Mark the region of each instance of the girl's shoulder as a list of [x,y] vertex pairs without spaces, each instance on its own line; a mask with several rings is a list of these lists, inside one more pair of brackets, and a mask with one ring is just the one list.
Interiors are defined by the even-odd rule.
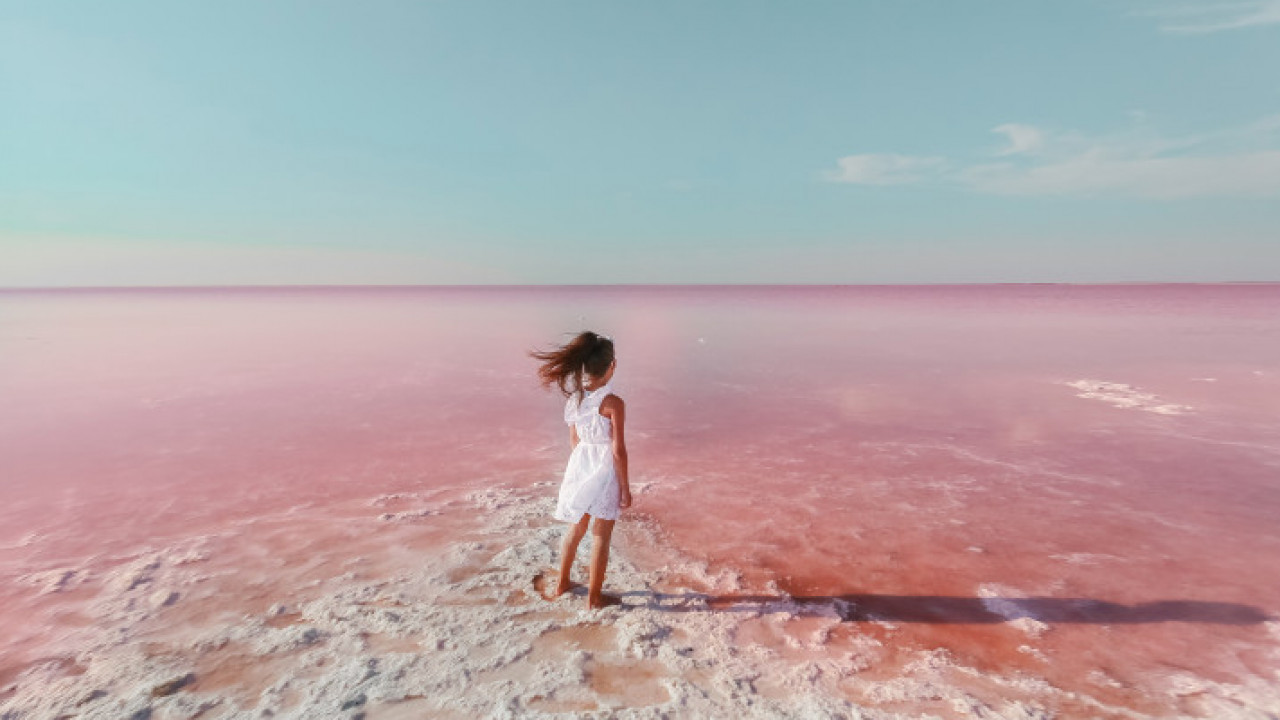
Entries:
[[577,397],[571,394],[566,400],[564,408],[564,418],[566,422],[571,422],[574,417],[576,417],[579,412],[579,405]]

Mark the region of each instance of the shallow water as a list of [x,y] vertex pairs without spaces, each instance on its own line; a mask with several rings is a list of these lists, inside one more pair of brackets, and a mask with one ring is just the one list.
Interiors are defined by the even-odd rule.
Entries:
[[[0,710],[16,717],[119,717],[150,708],[156,717],[314,716],[343,710],[371,718],[604,711],[762,716],[1262,717],[1280,712],[1280,285],[976,287],[277,289],[273,290],[0,291]],[[620,356],[614,384],[626,401],[635,508],[620,522],[609,582],[627,604],[600,614],[582,613],[578,597],[547,604],[532,593],[532,576],[552,563],[559,530],[548,512],[569,449],[558,396],[537,389],[527,352],[584,327],[612,334]]]

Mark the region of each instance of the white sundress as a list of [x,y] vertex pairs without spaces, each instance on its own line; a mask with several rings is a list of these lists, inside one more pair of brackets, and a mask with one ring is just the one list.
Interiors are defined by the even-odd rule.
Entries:
[[579,440],[569,458],[560,489],[554,517],[558,520],[573,523],[580,521],[584,513],[606,520],[616,520],[619,515],[619,490],[612,448],[612,422],[598,412],[602,401],[613,392],[611,385],[607,384],[586,393],[579,406],[576,394],[567,399],[564,414],[566,424],[575,426]]

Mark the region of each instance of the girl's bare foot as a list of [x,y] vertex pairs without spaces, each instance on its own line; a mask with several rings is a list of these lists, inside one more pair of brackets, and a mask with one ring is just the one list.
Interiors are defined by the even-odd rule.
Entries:
[[606,607],[621,605],[622,601],[620,597],[607,594],[602,594],[597,598],[588,598],[588,607],[593,610],[602,609]]
[[534,588],[540,596],[549,601],[555,600],[564,594],[579,586],[578,583],[569,582],[566,586],[562,587],[557,579],[554,583],[551,582],[550,573],[541,573],[534,578],[533,583]]

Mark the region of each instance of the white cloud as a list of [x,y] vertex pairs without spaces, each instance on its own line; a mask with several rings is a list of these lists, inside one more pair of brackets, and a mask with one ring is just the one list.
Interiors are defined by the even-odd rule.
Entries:
[[913,183],[932,175],[945,164],[942,157],[911,156],[895,154],[862,154],[843,157],[838,160],[839,170],[830,173],[826,176],[831,181],[848,183],[881,185]]
[[1257,196],[1280,195],[1280,150],[1231,155],[1190,157],[1110,157],[1098,149],[1080,155],[1032,167],[1018,167],[1007,163],[974,165],[967,168],[958,176],[963,183],[980,192],[1009,195],[1075,195],[1118,194],[1167,199],[1206,196]]
[[928,183],[960,187],[983,193],[1003,195],[1118,195],[1164,199],[1215,196],[1280,196],[1280,149],[1274,149],[1280,118],[1274,115],[1243,127],[1184,137],[1162,137],[1149,130],[1146,122],[1126,132],[1093,138],[1071,132],[1048,132],[1032,126],[1009,123],[992,129],[1008,137],[1009,146],[969,163],[950,162],[937,156],[857,155],[839,159],[840,171],[829,174],[828,179],[844,182],[879,184]]
[[1003,134],[1008,138],[1009,145],[997,154],[1006,155],[1030,152],[1037,150],[1043,143],[1043,135],[1040,130],[1032,126],[1013,123],[1007,123],[993,128],[992,132]]
[[1237,0],[1226,2],[1205,2],[1161,7],[1134,14],[1157,17],[1160,31],[1172,34],[1204,34],[1267,25],[1280,24],[1280,0]]

